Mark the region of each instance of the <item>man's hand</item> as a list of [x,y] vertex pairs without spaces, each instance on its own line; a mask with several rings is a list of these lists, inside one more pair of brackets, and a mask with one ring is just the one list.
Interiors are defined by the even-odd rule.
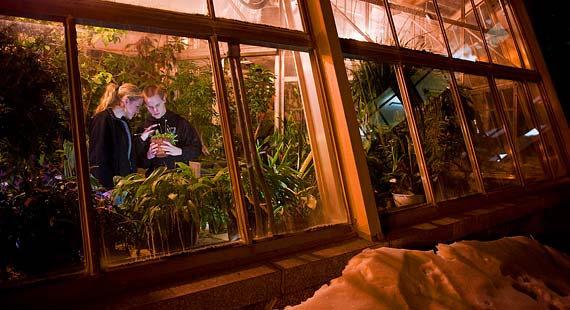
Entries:
[[150,142],[149,148],[147,152],[147,159],[153,159],[155,157],[158,150],[158,144]]
[[173,145],[169,142],[168,141],[164,141],[161,147],[167,155],[172,156],[178,156],[182,154],[182,149]]

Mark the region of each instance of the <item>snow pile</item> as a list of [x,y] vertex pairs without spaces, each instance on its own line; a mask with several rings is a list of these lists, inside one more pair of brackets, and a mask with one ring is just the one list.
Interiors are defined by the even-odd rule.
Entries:
[[473,241],[461,241],[450,245],[439,244],[436,251],[423,251],[389,248],[367,249],[351,259],[340,277],[332,280],[329,285],[325,285],[315,292],[314,296],[296,306],[286,307],[290,310],[315,309],[455,309],[570,309],[570,256],[525,237],[509,237],[487,242]]

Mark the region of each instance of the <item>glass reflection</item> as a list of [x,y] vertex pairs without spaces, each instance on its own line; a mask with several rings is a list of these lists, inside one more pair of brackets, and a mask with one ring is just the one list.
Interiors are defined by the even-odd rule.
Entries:
[[184,0],[170,0],[166,1],[160,0],[104,0],[106,1],[122,3],[140,6],[172,11],[176,12],[189,13],[203,14],[204,15],[208,14],[207,0],[194,0],[190,1]]
[[425,51],[442,55],[448,55],[446,47],[435,10],[433,1],[429,0],[412,1],[410,0],[388,0],[400,46],[406,48],[421,51]]
[[[438,201],[456,198],[479,192],[478,186],[475,179],[470,159],[465,145],[460,123],[451,91],[451,77],[448,72],[435,69],[416,67],[405,67],[405,77],[414,113],[415,119],[431,181]],[[472,108],[461,97],[464,111]],[[472,115],[472,111],[466,113]]]
[[0,63],[3,71],[0,80],[0,284],[21,281],[30,281],[42,277],[80,271],[84,268],[84,257],[79,213],[78,190],[75,177],[75,158],[71,141],[68,85],[63,24],[5,16],[0,16]]
[[383,208],[402,207],[425,202],[425,196],[413,143],[411,138],[406,115],[403,104],[403,98],[398,86],[393,65],[368,61],[346,60],[347,73],[350,80],[353,99],[359,124],[359,129],[366,157],[377,206]]
[[358,0],[331,0],[331,4],[339,37],[344,38],[376,43],[384,45],[389,45],[394,46],[395,42],[389,24],[385,7],[384,1],[374,1],[374,2]]
[[[305,95],[309,88],[304,72],[306,53],[249,46],[240,46],[221,44],[222,55],[228,55],[224,62],[227,86],[230,94],[233,123],[235,128],[238,159],[240,164],[249,224],[254,239],[289,232],[294,232],[319,225],[334,223],[338,220],[332,216],[339,210],[331,210],[330,215],[324,212],[318,184],[311,141],[307,125]],[[338,209],[337,205],[330,209]]]
[[512,6],[508,1],[501,2],[504,6],[505,13],[511,26],[513,36],[515,40],[520,53],[524,63],[524,67],[528,69],[532,69],[534,67],[529,56],[528,46],[523,38],[522,29],[519,22],[515,17]]
[[503,10],[503,7],[499,0],[490,0],[479,2],[478,7],[479,12],[482,22],[486,42],[491,54],[491,58],[494,63],[510,66],[518,67],[522,66],[521,61],[512,36],[512,30]]
[[461,59],[471,61],[477,61],[488,62],[489,59],[485,50],[477,21],[470,0],[462,0],[460,1],[446,1],[444,6],[443,2],[438,2],[445,30],[453,58]]
[[273,26],[295,30],[303,30],[298,4],[297,0],[214,0],[215,15],[218,17],[265,25]]
[[456,72],[455,74],[463,102],[462,106],[468,106],[471,108],[464,111],[467,119],[479,166],[482,176],[484,185],[486,190],[493,190],[520,184],[515,168],[511,150],[505,132],[505,124],[501,121],[500,114],[490,88],[487,78],[480,76]]
[[504,104],[511,135],[514,142],[522,174],[525,181],[537,181],[545,179],[548,172],[548,167],[544,161],[541,149],[540,136],[540,131],[534,124],[528,102],[523,83],[517,81],[497,79],[496,82],[503,104]]
[[561,177],[566,175],[567,169],[561,156],[561,153],[551,121],[549,120],[546,103],[544,102],[542,94],[541,94],[539,85],[535,83],[528,83],[531,99],[531,105],[536,114],[539,131],[545,143],[547,157],[552,169],[552,172],[555,177]]
[[[186,161],[184,155],[172,155],[175,165],[155,168],[151,173],[146,163],[148,143],[158,132],[154,132],[142,143],[143,122],[154,120],[144,105],[139,114],[127,122],[133,135],[131,139],[137,160],[137,172],[121,177],[115,177],[113,189],[107,191],[94,182],[93,186],[96,199],[96,218],[101,236],[103,266],[114,265],[179,253],[186,250],[240,239],[237,229],[236,220],[232,213],[234,205],[221,128],[213,83],[208,41],[190,38],[88,26],[77,26],[79,59],[86,118],[90,120],[107,84],[133,83],[142,89],[150,85],[162,85],[165,89],[165,109],[178,115],[189,122],[196,130],[202,145],[201,154],[197,159]],[[158,119],[160,132],[165,131],[179,135],[173,145],[183,149],[181,132],[172,130],[177,123],[163,123]]]

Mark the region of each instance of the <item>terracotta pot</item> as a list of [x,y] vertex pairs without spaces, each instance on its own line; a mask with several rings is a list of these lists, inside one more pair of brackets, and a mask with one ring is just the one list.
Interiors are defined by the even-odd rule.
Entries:
[[161,158],[163,158],[167,156],[167,155],[162,147],[165,141],[168,141],[168,138],[162,137],[152,137],[151,140],[152,143],[156,143],[158,146],[156,157]]

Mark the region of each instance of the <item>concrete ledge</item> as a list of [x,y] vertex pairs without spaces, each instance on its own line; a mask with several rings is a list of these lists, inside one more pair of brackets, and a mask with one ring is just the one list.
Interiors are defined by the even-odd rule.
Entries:
[[485,205],[479,208],[453,214],[440,218],[434,218],[418,224],[391,232],[387,234],[386,239],[390,247],[405,248],[413,247],[418,248],[430,247],[438,243],[445,243],[462,239],[470,235],[478,234],[480,235],[492,229],[497,230],[501,228],[504,232],[496,235],[505,235],[512,231],[517,230],[507,226],[512,226],[519,221],[525,221],[532,222],[532,216],[541,216],[542,212],[546,209],[554,206],[560,202],[559,197],[548,197],[531,195],[522,197],[518,199],[507,202]]
[[93,308],[102,309],[255,309],[272,309],[276,307],[281,308],[289,304],[298,303],[311,296],[314,291],[332,279],[341,275],[342,271],[349,260],[364,249],[378,244],[361,239],[355,238],[337,244],[302,252],[264,263],[231,270],[204,278],[191,280],[187,282],[169,285],[168,287],[152,288],[130,293],[126,293],[115,299],[99,301],[91,304]]

